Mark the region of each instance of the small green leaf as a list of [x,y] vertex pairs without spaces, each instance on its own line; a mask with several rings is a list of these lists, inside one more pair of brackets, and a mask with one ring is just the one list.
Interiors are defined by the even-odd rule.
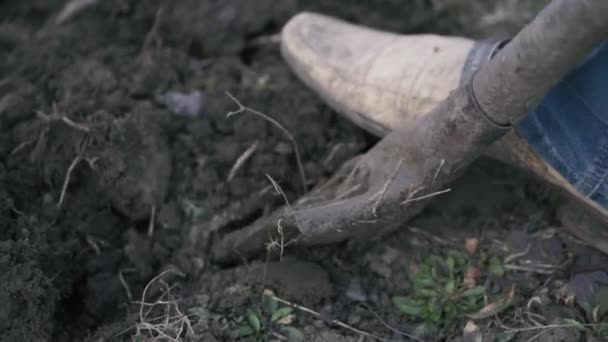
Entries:
[[449,272],[451,275],[454,271],[456,265],[456,261],[455,260],[452,256],[448,256],[446,259],[446,264]]
[[454,291],[455,287],[455,281],[453,280],[449,280],[444,286],[446,293],[451,295]]
[[271,321],[274,322],[292,313],[293,309],[290,307],[285,306],[280,308],[273,313],[271,317]]
[[447,255],[448,257],[452,257],[455,261],[455,265],[461,266],[465,264],[467,259],[468,259],[465,253],[462,252],[454,249],[450,250],[448,250]]
[[300,342],[304,341],[305,338],[303,334],[299,329],[292,327],[286,326],[281,329],[281,330],[286,336],[289,342]]
[[243,337],[245,337],[254,334],[255,332],[254,328],[249,325],[244,325],[240,327],[238,331],[240,336]]
[[485,292],[485,287],[483,286],[478,286],[471,288],[464,291],[461,295],[463,297],[478,297],[484,294]]
[[429,298],[433,298],[438,296],[438,294],[437,290],[424,288],[418,288],[420,289],[416,289],[415,293],[416,297]]
[[415,285],[419,287],[431,287],[435,285],[436,284],[434,279],[428,274],[424,273],[421,272],[415,279]]
[[249,312],[247,319],[248,318],[249,325],[253,328],[255,332],[259,332],[261,329],[261,323],[259,318],[257,314],[253,312]]
[[186,199],[185,198],[182,202],[182,209],[185,215],[188,219],[194,220],[194,221],[199,219],[204,214],[204,210],[203,210],[196,205],[193,201]]
[[483,262],[485,262],[487,259],[487,255],[485,251],[483,250],[482,249],[479,253],[480,260]]
[[419,304],[406,297],[397,296],[393,298],[393,302],[400,311],[404,314],[417,317],[422,318],[423,307]]
[[133,339],[134,342],[143,342],[144,340],[144,336],[138,333]]
[[457,309],[454,303],[448,303],[444,309],[444,319],[442,319],[446,322],[451,322],[456,318],[457,314]]
[[442,317],[443,310],[439,307],[433,303],[429,303],[427,307],[428,315],[430,320],[435,323],[439,323],[441,321]]
[[462,310],[468,313],[469,312],[476,310],[478,310],[480,305],[479,306],[478,302],[480,298],[476,297],[469,297],[465,299],[467,300],[463,300],[459,302],[459,305]]
[[504,275],[505,271],[503,265],[501,261],[498,257],[494,256],[490,258],[489,263],[488,269],[490,273],[491,274],[496,276],[501,277]]
[[264,294],[262,298],[262,306],[264,311],[268,314],[273,314],[278,308],[278,302],[272,296]]

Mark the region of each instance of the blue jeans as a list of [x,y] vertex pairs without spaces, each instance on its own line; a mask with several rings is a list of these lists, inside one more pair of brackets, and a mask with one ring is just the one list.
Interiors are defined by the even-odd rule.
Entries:
[[[556,85],[550,90],[535,110],[529,114],[516,125],[516,130],[529,144],[533,150],[569,182],[582,195],[589,198],[608,210],[608,124],[608,45],[605,41],[593,51]],[[472,51],[463,71],[463,80],[469,79],[470,75],[486,60],[491,45],[480,43]]]

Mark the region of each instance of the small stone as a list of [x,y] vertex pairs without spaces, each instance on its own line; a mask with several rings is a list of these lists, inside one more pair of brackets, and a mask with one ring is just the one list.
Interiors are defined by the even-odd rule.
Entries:
[[280,142],[275,145],[274,150],[277,154],[282,155],[289,155],[293,153],[293,149],[292,145],[286,142]]
[[472,321],[468,321],[463,329],[463,333],[462,340],[464,342],[481,342],[483,338],[483,336],[479,329],[479,327]]
[[393,263],[401,254],[402,253],[398,250],[390,247],[385,247],[385,251],[381,257],[384,262],[389,265]]
[[194,90],[186,93],[175,91],[170,91],[164,94],[162,100],[169,110],[178,116],[182,116],[190,118],[195,118],[199,116],[203,110],[204,100],[204,94],[198,90]]
[[367,301],[367,295],[363,289],[361,285],[360,280],[357,278],[353,278],[350,282],[346,292],[346,296],[353,301],[363,302]]

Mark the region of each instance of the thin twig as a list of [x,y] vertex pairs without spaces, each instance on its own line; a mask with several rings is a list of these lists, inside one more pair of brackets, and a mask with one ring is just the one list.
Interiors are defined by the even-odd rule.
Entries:
[[98,3],[98,0],[71,0],[65,5],[57,16],[54,23],[58,25],[62,24],[75,16],[79,13],[88,8]]
[[545,329],[571,328],[587,327],[594,328],[601,328],[608,327],[608,323],[580,323],[551,324],[538,326],[531,326],[519,328],[507,329],[501,332],[506,333],[514,333],[530,331]]
[[228,92],[225,94],[240,108],[235,111],[232,111],[226,114],[226,117],[231,117],[231,116],[245,112],[248,112],[252,114],[260,117],[269,122],[281,130],[289,139],[294,147],[295,154],[296,156],[296,160],[302,183],[304,192],[306,192],[308,187],[300,152],[299,146],[297,142],[291,133],[287,129],[274,119],[265,114],[251,108],[244,106],[233,96]]
[[245,163],[253,154],[259,146],[259,142],[255,141],[252,145],[247,148],[237,159],[235,163],[232,167],[227,178],[227,182],[231,182],[234,177],[236,174]]
[[442,159],[439,166],[436,171],[433,178],[432,183],[433,185],[437,179],[440,172],[445,163],[445,159]]
[[270,35],[267,35],[258,37],[254,39],[247,43],[247,46],[253,47],[262,45],[273,44],[279,44],[280,42],[280,34],[274,34]]
[[142,48],[142,51],[145,51],[149,49],[151,45],[155,40],[159,47],[162,43],[160,35],[159,37],[159,32],[160,24],[162,20],[162,16],[164,12],[164,7],[159,7],[156,12],[154,21],[151,28],[147,34],[146,34]]
[[283,230],[281,223],[283,219],[282,218],[277,221],[277,230],[279,237],[279,239],[269,236],[269,241],[266,245],[266,249],[268,253],[267,256],[269,260],[271,250],[272,251],[276,251],[278,248],[279,254],[279,261],[281,261],[284,253],[285,247],[297,242],[302,235],[300,234],[290,240],[286,242],[285,241]]
[[413,198],[409,198],[405,200],[401,203],[403,205],[408,203],[422,200],[437,196],[443,194],[447,193],[451,191],[451,188],[450,188],[434,192],[429,194],[418,197]]
[[152,238],[154,234],[155,224],[156,207],[154,204],[151,208],[150,219],[148,227],[148,237],[151,238]]
[[374,196],[379,196],[379,197],[374,204],[372,208],[372,213],[374,217],[377,217],[377,210],[382,203],[386,192],[391,183],[393,182],[398,172],[402,166],[405,159],[401,158],[398,163],[390,177],[385,183],[381,191]]
[[288,200],[286,195],[278,183],[268,174],[265,174],[266,178],[270,181],[276,193],[282,195],[282,196],[287,207],[291,210],[292,210],[292,208],[289,201]]
[[26,148],[28,146],[36,143],[39,140],[36,138],[34,138],[27,141],[21,143],[14,148],[10,153],[11,157],[12,156],[18,153],[22,150]]
[[279,261],[282,261],[282,259],[284,251],[285,244],[284,239],[283,228],[281,225],[282,219],[279,219],[277,222],[277,231],[280,237],[280,248]]
[[272,332],[272,336],[276,337],[278,340],[283,341],[288,341],[290,340],[286,337],[275,332]]
[[338,194],[337,195],[334,199],[334,203],[336,201],[339,201],[348,197],[352,194],[358,191],[362,188],[362,185],[360,184],[356,184],[348,189],[342,193]]
[[[156,276],[149,281],[145,287],[142,293],[141,302],[146,302],[146,296],[149,289],[152,284],[157,280],[161,278],[166,274],[171,273],[181,274],[181,272],[180,272],[175,269],[167,269]],[[142,322],[144,321],[143,306],[141,306],[139,312],[140,318]]]
[[511,264],[504,264],[504,268],[507,270],[522,271],[532,272],[533,273],[544,274],[548,275],[555,274],[555,270],[538,268],[528,266]]
[[[182,336],[184,332],[184,328],[188,328],[188,333],[193,336],[194,334],[188,315],[184,315],[180,310],[176,299],[171,295],[171,291],[176,285],[170,286],[160,278],[165,274],[169,272],[174,272],[183,276],[180,272],[174,269],[169,269],[154,277],[146,286],[142,294],[142,300],[135,303],[140,305],[139,314],[140,321],[136,324],[136,336],[141,336],[141,330],[147,331],[150,334],[152,339],[156,340],[160,338],[175,342],[182,341]],[[146,302],[145,298],[151,284],[155,282],[157,279],[164,288],[163,293],[158,300],[152,303]],[[148,319],[148,315],[157,305],[162,305],[166,306],[164,315],[154,318]],[[148,308],[144,315],[144,307]],[[169,300],[162,300],[166,296]],[[176,313],[173,316],[172,312]]]
[[91,130],[88,126],[75,122],[66,116],[62,114],[60,114],[57,105],[53,103],[53,109],[51,114],[47,114],[41,111],[36,111],[37,117],[43,121],[49,123],[55,121],[59,121],[77,130],[83,131],[83,132],[87,133]]
[[95,242],[91,236],[87,235],[85,238],[85,240],[91,247],[97,256],[101,254],[101,250],[100,249],[96,242]]
[[531,342],[535,340],[541,336],[549,331],[553,330],[553,328],[547,328],[549,329],[544,329],[527,340],[525,341],[527,342]]
[[69,166],[66,173],[63,184],[59,199],[57,205],[58,208],[62,208],[61,207],[64,201],[67,190],[67,188],[71,178],[71,176],[76,166],[81,162],[83,158],[81,154],[78,154],[73,160]]
[[124,289],[126,294],[129,301],[132,301],[132,293],[124,277],[124,272],[127,270],[120,270],[118,274],[118,277],[120,282]]
[[509,263],[514,260],[518,258],[522,257],[528,254],[532,245],[533,244],[529,243],[528,244],[525,250],[521,252],[515,253],[513,253],[507,256],[504,261],[505,264]]
[[[347,324],[337,320],[332,319],[328,321],[333,324],[348,330],[357,334],[374,339],[385,342],[393,342],[393,340],[387,339],[359,329],[353,327]],[[318,312],[300,305],[291,302],[283,299],[276,296],[272,296],[273,299],[281,303],[292,307],[296,309],[309,314],[316,317],[324,320],[323,316]]]
[[424,236],[429,239],[430,239],[437,243],[442,245],[453,246],[457,246],[458,244],[452,241],[444,239],[438,236],[432,234],[426,231],[416,227],[407,227],[410,232]]

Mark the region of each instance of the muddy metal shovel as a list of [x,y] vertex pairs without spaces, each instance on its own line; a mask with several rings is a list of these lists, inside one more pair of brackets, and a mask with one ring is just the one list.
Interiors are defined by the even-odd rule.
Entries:
[[392,131],[367,153],[348,162],[325,184],[313,190],[297,201],[242,229],[224,236],[213,248],[213,256],[218,261],[229,261],[261,251],[270,240],[281,241],[280,245],[293,242],[300,245],[314,245],[338,242],[350,238],[377,238],[395,230],[421,211],[436,194],[440,194],[446,185],[461,175],[472,162],[493,142],[500,138],[511,129],[511,125],[521,119],[539,103],[543,96],[589,52],[608,37],[608,0],[554,0],[539,15],[496,54],[472,79],[468,86],[458,89],[421,120]]

